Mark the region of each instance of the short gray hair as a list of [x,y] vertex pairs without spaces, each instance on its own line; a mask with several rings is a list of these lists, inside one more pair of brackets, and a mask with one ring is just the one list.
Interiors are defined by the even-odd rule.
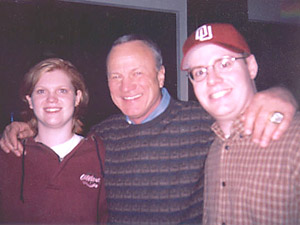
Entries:
[[160,70],[162,65],[163,65],[163,61],[161,51],[157,44],[149,38],[147,36],[139,34],[128,34],[120,37],[114,41],[112,46],[109,52],[108,56],[113,48],[118,45],[133,41],[140,41],[142,42],[149,47],[152,51],[153,52],[156,64],[157,71],[159,71]]

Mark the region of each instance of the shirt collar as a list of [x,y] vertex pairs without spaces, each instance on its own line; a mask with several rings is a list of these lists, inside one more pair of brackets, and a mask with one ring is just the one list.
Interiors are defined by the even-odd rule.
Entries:
[[226,138],[225,135],[220,127],[217,122],[214,122],[211,128],[216,135],[221,139],[224,141],[228,139],[231,139],[237,135],[242,134],[244,130],[244,126],[242,121],[241,120],[241,116],[239,116],[232,124],[230,131],[231,131],[230,137]]
[[[164,112],[168,106],[170,101],[170,95],[167,90],[166,88],[162,88],[161,92],[162,94],[162,98],[160,103],[154,111],[146,118],[140,123],[142,124],[148,122],[152,120]],[[130,120],[128,116],[126,116],[126,121],[130,124],[135,124],[134,122]]]

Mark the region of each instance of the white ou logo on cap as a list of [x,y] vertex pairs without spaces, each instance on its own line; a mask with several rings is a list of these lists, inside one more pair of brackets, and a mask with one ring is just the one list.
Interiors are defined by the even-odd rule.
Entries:
[[210,26],[204,25],[202,26],[196,30],[195,35],[195,40],[204,41],[209,40],[213,38],[212,29],[213,28],[209,25]]

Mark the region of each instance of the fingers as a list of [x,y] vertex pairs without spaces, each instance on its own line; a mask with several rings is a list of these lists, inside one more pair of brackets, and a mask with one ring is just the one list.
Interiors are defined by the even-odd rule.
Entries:
[[[267,147],[272,140],[273,140],[273,136],[277,129],[278,129],[279,125],[268,121],[259,129],[262,129],[262,132],[258,134],[255,133],[257,131],[255,130],[254,130],[254,134],[252,134],[256,136],[253,139],[254,142],[259,144],[262,147]],[[254,140],[255,139],[257,140]]]
[[[247,108],[247,109],[244,113],[241,118],[244,123],[244,131],[246,135],[251,135],[253,130],[254,130],[255,124],[256,119],[259,114],[260,109],[256,105],[252,105],[252,107]],[[257,134],[259,133],[257,130]]]
[[266,147],[267,145],[270,141],[272,137],[273,132],[275,127],[274,128],[273,124],[269,123],[269,113],[259,108],[256,113],[253,113],[252,119],[251,117],[252,126],[253,126],[251,131],[252,137],[252,141],[256,143],[261,145],[262,147]]
[[10,152],[12,150],[16,149],[17,145],[17,137],[12,139],[10,139],[8,134],[12,132],[11,126],[9,124],[5,129],[3,133],[3,135],[1,139],[1,145],[2,149],[6,151],[6,152]]
[[20,156],[22,154],[23,148],[23,147],[19,139],[18,138],[19,136],[23,136],[22,133],[20,133],[20,124],[23,124],[18,122],[13,122],[4,129],[3,135],[0,141],[0,145],[4,152],[5,151],[6,153],[13,152],[16,156]]
[[9,144],[5,143],[5,141],[2,137],[0,141],[0,146],[3,151],[7,153],[11,152],[10,151],[10,149],[14,148],[13,147],[8,145]]
[[285,114],[284,117],[283,121],[279,124],[278,123],[277,127],[273,133],[272,138],[274,140],[278,140],[288,128],[290,125],[293,119],[294,114],[295,112],[291,111],[293,112],[287,113]]
[[13,152],[16,156],[21,156],[23,147],[19,141],[16,145],[18,147],[14,147],[11,143],[6,140],[8,139],[2,138],[1,138],[0,142],[0,146],[3,151],[7,153]]
[[26,130],[20,130],[18,134],[18,139],[22,139],[34,136],[35,134],[33,130],[29,129],[24,129]]
[[18,134],[20,130],[18,124],[18,122],[13,122],[5,128],[2,139],[6,140],[5,141],[5,143],[10,149],[12,151],[16,149],[17,149],[18,145]]
[[[292,95],[287,90],[280,88],[272,88],[272,89],[262,92],[256,94],[253,100],[245,112],[242,118],[244,122],[245,135],[252,135],[252,140],[256,143],[260,144],[261,147],[267,147],[271,140],[275,140],[279,139],[288,128],[292,120],[297,109],[298,105],[294,103],[294,99]],[[284,116],[282,123],[272,123],[270,120],[270,116],[275,112],[281,112]]]
[[277,140],[283,135],[290,125],[291,122],[293,118],[292,116],[291,118],[289,113],[286,118],[284,118],[282,122],[278,124],[268,121],[265,127],[261,137],[259,141],[260,146],[263,147],[267,147],[272,140]]
[[265,111],[260,109],[256,113],[252,111],[250,112],[245,113],[242,119],[244,120],[245,132],[246,135],[251,135],[252,133],[252,141],[258,144],[262,147],[267,147],[269,144],[271,140],[277,140],[286,130],[289,126],[292,119],[290,118],[284,118],[282,122],[283,123],[278,124],[270,122],[269,117],[270,119],[270,115],[269,113]]
[[[15,151],[12,152],[17,156],[21,156],[24,150],[22,143],[19,141],[17,143],[17,149],[16,147]],[[24,154],[26,155],[26,151]]]

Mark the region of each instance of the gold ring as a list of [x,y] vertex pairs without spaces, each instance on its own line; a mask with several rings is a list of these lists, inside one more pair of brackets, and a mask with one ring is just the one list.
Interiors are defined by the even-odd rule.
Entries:
[[270,122],[277,124],[279,124],[283,121],[284,117],[284,115],[280,112],[274,112],[270,118],[269,117]]

